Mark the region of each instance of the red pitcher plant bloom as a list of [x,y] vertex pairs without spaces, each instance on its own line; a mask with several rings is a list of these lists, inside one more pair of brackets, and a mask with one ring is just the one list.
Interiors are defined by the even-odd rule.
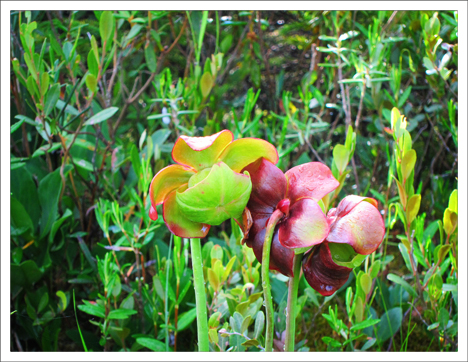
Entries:
[[269,143],[263,140],[254,138],[244,138],[233,141],[233,134],[227,129],[210,136],[202,137],[194,137],[182,136],[177,139],[172,151],[172,157],[176,164],[165,167],[154,176],[150,186],[150,195],[151,203],[150,216],[153,221],[159,218],[156,209],[156,205],[163,204],[163,218],[170,231],[177,236],[188,238],[200,238],[206,236],[211,225],[217,225],[230,218],[240,218],[249,198],[252,185],[248,172],[240,172],[244,167],[257,159],[262,157],[276,164],[278,160],[278,154],[275,148]]
[[276,226],[272,241],[270,259],[270,269],[276,270],[289,277],[293,277],[293,263],[295,252],[305,252],[302,269],[309,284],[322,295],[331,295],[346,282],[352,269],[360,264],[366,256],[376,250],[382,241],[385,232],[383,220],[377,208],[377,200],[358,196],[348,196],[341,201],[336,209],[331,209],[326,217],[318,202],[327,194],[337,188],[339,184],[327,166],[318,162],[313,162],[294,167],[285,173],[265,159],[260,159],[243,169],[249,172],[252,182],[252,193],[246,211],[251,213],[251,226],[244,229],[247,246],[252,247],[257,259],[261,262],[266,226],[270,217],[277,208],[285,214]]
[[338,204],[337,208],[332,209],[328,212],[327,217],[330,227],[330,231],[325,241],[311,252],[303,257],[303,270],[305,278],[312,287],[324,296],[329,296],[345,284],[353,268],[359,266],[364,259],[378,248],[383,240],[385,232],[384,221],[377,207],[377,201],[372,198],[351,195],[346,197]]
[[262,261],[262,253],[267,223],[270,217],[276,209],[280,209],[284,215],[277,225],[272,240],[270,259],[270,269],[276,270],[288,276],[293,276],[293,259],[295,254],[294,249],[308,248],[321,243],[327,236],[329,232],[329,224],[325,215],[318,203],[324,196],[338,187],[339,183],[333,176],[329,168],[320,162],[313,162],[294,167],[284,174],[281,170],[266,159],[262,158],[244,168],[250,174],[252,182],[252,192],[247,207],[252,219],[252,224],[245,240],[248,246],[252,247],[258,261]]

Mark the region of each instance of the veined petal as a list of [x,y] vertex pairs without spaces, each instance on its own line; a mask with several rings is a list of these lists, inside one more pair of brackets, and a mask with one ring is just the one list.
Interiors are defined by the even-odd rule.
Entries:
[[287,248],[300,248],[307,247],[319,244],[327,237],[329,230],[327,219],[317,202],[308,198],[303,198],[293,204],[290,209],[290,216],[279,225],[279,240],[282,245]]
[[333,261],[327,240],[325,242],[315,248],[312,252],[305,255],[303,259],[302,266],[304,276],[311,287],[324,296],[330,296],[341,287],[345,284],[348,279],[352,269],[347,267],[338,265]]
[[286,178],[281,170],[269,161],[263,158],[260,158],[243,169],[243,171],[248,171],[250,175],[252,183],[252,190],[248,204],[249,210],[254,213],[272,214],[278,203],[285,197],[287,186],[287,182]]
[[[383,240],[385,232],[384,222],[380,213],[373,203],[366,202],[364,198],[352,208],[341,206],[342,210],[340,214],[340,205],[337,206],[336,219],[330,227],[330,232],[327,238],[328,242],[343,243],[349,244],[357,253],[364,255],[370,254],[378,248]],[[349,199],[345,205],[350,205]],[[357,200],[355,197],[351,200]]]
[[232,171],[224,162],[219,162],[212,167],[209,173],[205,178],[183,192],[179,189],[176,196],[177,202],[182,212],[191,220],[195,222],[203,222],[212,225],[218,225],[230,218],[239,218],[244,210],[247,204],[251,190],[251,182],[248,174],[242,174]]
[[191,176],[195,174],[194,170],[188,167],[180,165],[171,165],[162,169],[154,176],[152,181],[150,185],[150,190],[149,192],[152,205],[154,207],[159,204],[163,203],[168,194],[182,185],[188,182]]
[[258,159],[262,157],[274,164],[278,163],[279,157],[276,148],[271,144],[265,140],[254,138],[242,138],[233,142],[226,147],[220,156],[220,160],[227,164],[233,171],[240,172],[245,167]]
[[[272,241],[270,252],[270,261],[269,270],[276,270],[285,275],[291,277],[293,276],[293,262],[295,254],[293,250],[286,248],[279,243],[278,232],[278,226],[275,230]],[[251,242],[251,246],[258,261],[261,263],[262,261],[264,238],[265,238],[266,228],[265,228],[258,232],[255,236],[254,240]]]
[[212,166],[217,160],[222,152],[233,140],[233,134],[228,130],[224,130],[220,132],[207,137],[196,137],[180,136],[177,140],[172,151],[172,157],[175,162],[184,165],[189,166],[197,170],[201,170]]
[[210,228],[210,225],[194,222],[186,218],[184,214],[181,211],[176,201],[176,192],[174,189],[167,197],[163,205],[163,218],[168,228],[174,235],[185,238],[201,238],[206,236]]
[[333,176],[330,169],[322,163],[318,162],[311,162],[294,167],[285,173],[288,180],[288,187],[287,196],[291,201],[293,203],[298,200],[305,197],[318,201],[324,197],[327,194],[336,189],[339,185],[339,183]]

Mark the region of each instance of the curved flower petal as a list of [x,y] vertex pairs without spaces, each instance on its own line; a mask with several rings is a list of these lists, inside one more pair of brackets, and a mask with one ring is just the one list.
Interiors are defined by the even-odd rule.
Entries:
[[[353,208],[363,201],[366,201],[373,205],[376,209],[378,206],[378,204],[376,200],[372,198],[365,197],[354,195],[348,195],[342,200],[341,200],[336,209],[334,212],[335,216],[339,218],[344,216],[350,212]],[[330,209],[329,214],[330,216],[330,213],[335,209]]]
[[329,230],[327,219],[317,202],[308,198],[303,198],[292,205],[290,209],[290,216],[283,222],[279,225],[279,240],[284,247],[289,248],[298,248],[307,247],[319,244],[327,237]]
[[162,169],[154,176],[152,181],[150,185],[150,190],[149,192],[152,205],[154,207],[159,204],[163,203],[168,194],[182,185],[188,182],[189,178],[194,175],[194,171],[191,168],[179,165],[171,165]]
[[236,172],[240,172],[245,167],[260,158],[263,157],[274,164],[278,163],[279,157],[276,148],[268,142],[264,140],[255,138],[243,138],[235,141],[225,148],[220,157],[220,160],[227,164],[230,168]]
[[149,215],[150,219],[154,221],[158,219],[158,214],[156,208],[151,205],[150,208]]
[[211,225],[218,225],[230,218],[239,218],[247,204],[252,187],[249,175],[242,174],[234,172],[224,162],[219,162],[212,167],[207,177],[184,191],[178,190],[176,197],[178,205],[187,218],[195,222],[202,222]]
[[302,198],[306,197],[318,201],[324,197],[327,194],[336,189],[339,185],[339,183],[333,176],[330,169],[325,165],[319,162],[310,162],[295,167],[289,170],[285,174],[288,180],[288,189],[287,196],[291,201],[293,203]]
[[[330,227],[330,233],[327,238],[328,242],[343,243],[349,244],[357,253],[364,255],[370,254],[378,248],[382,241],[385,233],[385,227],[382,217],[380,213],[373,203],[366,202],[364,198],[356,204],[356,197],[346,201],[343,205],[338,205],[336,215],[336,219]],[[349,204],[354,204],[353,208],[349,209]]]
[[196,137],[180,136],[177,140],[172,151],[172,157],[175,162],[184,165],[189,166],[197,170],[201,170],[212,166],[226,147],[233,141],[233,134],[228,130],[224,130],[220,132],[207,137]]
[[344,266],[337,265],[332,258],[329,247],[328,242],[324,242],[316,247],[312,252],[304,256],[302,264],[303,273],[310,286],[324,296],[330,296],[347,282],[352,269]]
[[[286,248],[279,243],[278,232],[278,226],[274,233],[270,251],[270,262],[269,269],[278,271],[283,274],[292,278],[293,274],[293,262],[295,254],[293,250]],[[255,236],[254,240],[251,242],[251,246],[258,261],[261,263],[262,261],[264,238],[265,238],[266,228],[265,228],[258,232]]]
[[168,228],[174,235],[185,238],[201,238],[206,236],[210,228],[210,225],[194,222],[186,218],[184,214],[181,211],[176,201],[176,191],[172,191],[167,197],[163,205],[163,218]]
[[243,171],[248,171],[252,182],[252,190],[249,201],[248,206],[251,213],[257,213],[272,214],[277,205],[285,196],[287,188],[287,182],[286,178],[281,170],[263,157],[243,168]]

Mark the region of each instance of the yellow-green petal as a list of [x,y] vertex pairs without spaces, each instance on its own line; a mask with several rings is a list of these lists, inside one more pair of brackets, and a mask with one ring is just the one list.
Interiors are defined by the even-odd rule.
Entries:
[[172,151],[172,157],[175,162],[179,164],[189,166],[197,170],[201,170],[212,166],[217,160],[223,151],[233,140],[233,134],[228,130],[224,130],[211,136],[201,137],[194,137],[182,136],[177,139]]
[[239,172],[246,166],[262,157],[274,164],[278,163],[279,157],[276,148],[271,144],[265,140],[254,138],[243,138],[235,141],[228,145],[224,150],[219,159],[228,165],[234,172]]

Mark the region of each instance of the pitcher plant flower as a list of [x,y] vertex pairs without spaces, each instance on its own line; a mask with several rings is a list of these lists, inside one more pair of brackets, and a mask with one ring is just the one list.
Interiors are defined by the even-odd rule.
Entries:
[[209,136],[203,137],[180,136],[175,143],[172,152],[172,157],[175,163],[160,170],[154,177],[150,186],[150,197],[151,201],[150,218],[155,221],[158,217],[156,206],[163,203],[163,218],[170,231],[177,236],[187,238],[200,238],[206,236],[211,225],[218,225],[230,218],[240,218],[249,198],[252,186],[248,172],[240,172],[244,167],[259,158],[263,157],[273,163],[278,163],[278,154],[274,146],[264,140],[253,138],[244,138],[233,141],[233,133],[227,130]]
[[327,217],[330,227],[330,231],[325,241],[304,257],[302,266],[305,277],[310,286],[326,297],[331,295],[346,283],[353,268],[360,265],[366,256],[377,250],[383,240],[385,232],[385,227],[383,219],[378,209],[377,201],[372,198],[351,195],[346,197],[333,209],[328,212]]
[[280,210],[284,215],[277,223],[272,240],[270,256],[270,269],[276,270],[287,276],[293,276],[293,261],[295,253],[303,251],[321,243],[329,235],[329,223],[318,202],[326,195],[337,188],[339,184],[327,166],[319,162],[311,162],[294,167],[285,173],[266,159],[262,158],[244,168],[250,174],[252,182],[252,191],[247,207],[252,219],[252,224],[249,230],[244,230],[246,244],[253,249],[257,259],[261,262],[267,223],[275,210]]

